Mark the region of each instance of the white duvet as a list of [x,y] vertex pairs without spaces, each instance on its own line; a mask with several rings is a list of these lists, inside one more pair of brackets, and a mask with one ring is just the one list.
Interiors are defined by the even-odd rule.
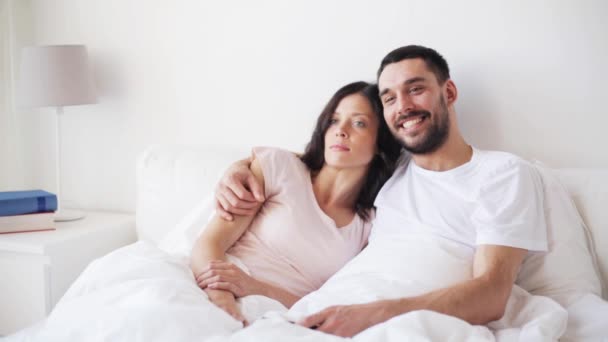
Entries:
[[[301,299],[289,311],[276,301],[260,296],[250,296],[238,300],[241,310],[251,325],[246,328],[209,302],[204,292],[197,287],[185,258],[171,255],[148,243],[139,242],[116,251],[92,263],[70,288],[43,324],[37,329],[11,337],[20,341],[244,341],[337,341],[341,338],[301,327],[288,322],[335,304],[361,303],[379,299],[415,295],[470,278],[472,250],[451,241],[412,236],[405,239],[388,239],[372,244],[334,276],[320,289]],[[416,311],[405,314],[366,330],[354,337],[355,341],[552,341],[560,337],[566,328],[567,315],[565,310],[548,298],[532,296],[515,285],[504,318],[487,326],[473,326],[459,319],[430,311]]]

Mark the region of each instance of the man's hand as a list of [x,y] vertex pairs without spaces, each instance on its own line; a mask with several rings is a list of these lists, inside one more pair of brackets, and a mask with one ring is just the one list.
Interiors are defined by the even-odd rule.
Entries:
[[264,192],[258,181],[250,169],[250,162],[248,158],[234,163],[227,169],[216,188],[215,192],[217,213],[224,219],[229,221],[233,221],[233,214],[236,215],[250,216],[255,214],[259,203],[264,201]]
[[210,301],[233,317],[235,319],[241,322],[246,325],[247,323],[241,313],[236,304],[236,301],[234,297],[230,292],[218,290],[205,290],[208,296]]
[[389,299],[365,304],[360,304],[341,306],[332,306],[305,318],[297,323],[309,328],[344,337],[351,337],[372,326],[383,322],[397,315],[392,312],[392,303]]
[[264,284],[243,272],[240,268],[229,262],[219,260],[217,261],[211,261],[207,269],[201,272],[196,278],[197,283],[201,289],[223,290],[230,292],[236,297],[243,297],[249,295],[260,294],[264,294]]

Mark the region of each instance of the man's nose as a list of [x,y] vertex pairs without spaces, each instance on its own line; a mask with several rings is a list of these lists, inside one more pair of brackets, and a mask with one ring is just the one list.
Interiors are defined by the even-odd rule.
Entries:
[[414,105],[412,101],[411,100],[410,96],[404,95],[403,96],[399,96],[397,100],[398,104],[397,111],[399,115],[404,115],[413,110],[414,109]]

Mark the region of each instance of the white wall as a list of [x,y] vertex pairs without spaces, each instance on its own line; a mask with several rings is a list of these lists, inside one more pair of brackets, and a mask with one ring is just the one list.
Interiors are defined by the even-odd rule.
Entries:
[[[35,44],[79,43],[88,44],[100,91],[100,104],[66,108],[64,131],[64,195],[82,207],[133,211],[135,199],[135,157],[147,144],[160,143],[252,145],[266,144],[301,150],[308,139],[315,119],[327,99],[339,86],[357,79],[373,81],[381,57],[394,48],[414,42],[436,48],[449,61],[460,96],[457,107],[465,137],[478,147],[507,150],[529,158],[536,158],[556,167],[608,167],[606,128],[608,113],[603,102],[608,76],[608,23],[603,19],[608,10],[608,2],[597,0],[432,1],[428,0],[322,1],[258,1],[30,0]],[[29,116],[25,131],[29,185],[54,190],[52,117],[44,111]]]

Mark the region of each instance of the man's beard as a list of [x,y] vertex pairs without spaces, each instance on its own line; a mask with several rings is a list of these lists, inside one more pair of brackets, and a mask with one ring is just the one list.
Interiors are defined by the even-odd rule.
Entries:
[[[422,140],[412,143],[407,143],[403,137],[397,136],[395,137],[407,151],[413,154],[429,154],[436,151],[438,149],[444,144],[448,137],[450,120],[447,106],[444,97],[442,96],[439,101],[439,110],[435,112],[437,122],[431,122],[431,125],[427,129]],[[431,113],[427,111],[414,111],[416,112],[411,112],[406,116],[419,115],[425,115],[429,121],[431,118]]]

